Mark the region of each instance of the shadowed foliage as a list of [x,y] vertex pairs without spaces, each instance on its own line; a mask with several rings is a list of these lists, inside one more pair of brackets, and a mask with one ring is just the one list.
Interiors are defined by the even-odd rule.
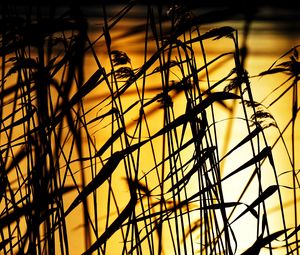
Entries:
[[[296,163],[297,145],[297,115],[299,111],[298,88],[300,65],[297,46],[286,52],[267,69],[252,77],[246,70],[247,38],[257,8],[227,8],[191,11],[188,4],[139,5],[137,0],[120,5],[97,5],[100,15],[96,21],[90,18],[80,6],[1,5],[0,38],[1,75],[0,85],[0,252],[4,254],[192,254],[299,254],[299,170]],[[258,77],[262,79],[280,74],[286,81],[277,85],[265,99],[257,101],[252,83]],[[272,114],[272,108],[292,95],[290,117],[282,128]],[[272,156],[279,143],[284,149],[282,155],[288,158],[290,169],[278,169],[278,160]],[[134,47],[143,47],[138,61],[129,54],[130,43],[117,44],[133,36],[137,38]],[[215,27],[211,24],[242,16],[244,26],[240,31],[226,24]],[[143,7],[140,24],[128,25],[127,15],[140,11]],[[210,45],[230,45],[220,54],[208,54]],[[247,228],[249,242],[244,244],[240,236],[242,226]],[[268,133],[272,129],[276,135],[275,140],[269,140]],[[234,122],[239,124],[239,131],[233,131]],[[121,31],[120,27],[127,25],[127,30]],[[285,211],[289,201],[291,210]],[[287,132],[291,138],[287,143]],[[275,204],[278,208],[272,213]]]

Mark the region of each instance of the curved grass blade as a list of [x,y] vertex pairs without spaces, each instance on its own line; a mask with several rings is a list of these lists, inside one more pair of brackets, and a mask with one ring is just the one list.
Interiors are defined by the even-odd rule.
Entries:
[[268,146],[263,149],[263,150],[248,161],[241,166],[239,167],[235,170],[223,178],[222,181],[226,180],[227,179],[241,171],[248,167],[257,163],[269,156],[271,153],[271,148]]
[[222,26],[224,27],[215,28],[210,30],[202,35],[199,36],[189,40],[185,41],[186,44],[194,43],[199,41],[208,39],[213,38],[213,40],[217,40],[223,37],[230,37],[235,30],[232,27],[228,26]]
[[150,140],[146,140],[146,141],[141,142],[128,147],[121,151],[117,151],[112,154],[109,158],[105,165],[102,168],[99,173],[95,176],[91,182],[87,184],[79,194],[74,200],[67,210],[66,209],[65,216],[66,216],[82,202],[90,194],[102,185],[113,173],[116,169],[122,159],[127,155],[131,153],[139,148],[149,141]]
[[250,248],[249,248],[244,252],[240,255],[254,255],[259,254],[261,249],[272,242],[273,241],[280,236],[288,231],[289,230],[283,230],[276,232],[265,237],[264,238],[261,234]]
[[264,71],[257,75],[259,76],[263,76],[265,75],[279,73],[286,72],[289,70],[285,68],[272,68],[274,69],[269,69],[271,70]]
[[137,198],[135,194],[134,196],[132,191],[132,196],[130,200],[124,209],[114,221],[105,231],[97,240],[97,241],[92,244],[91,247],[81,254],[84,255],[90,254],[94,251],[98,249],[102,245],[118,230],[119,230],[125,220],[129,218],[134,210],[137,200]]
[[88,80],[85,84],[81,86],[75,95],[71,98],[69,103],[70,103],[71,106],[75,105],[78,102],[85,96],[91,92],[101,81],[101,79],[99,82],[100,77],[103,75],[104,71],[103,69],[99,69],[95,71],[95,72]]
[[188,112],[182,115],[181,115],[164,127],[154,135],[153,136],[152,138],[156,137],[175,129],[177,127],[191,120],[198,114],[202,112],[207,108],[209,107],[215,102],[232,99],[240,99],[240,96],[237,95],[232,93],[226,92],[216,92],[208,95],[201,103],[197,105]]
[[105,143],[96,153],[94,157],[98,157],[102,155],[112,144],[113,146],[113,144],[125,131],[125,129],[123,128],[121,128],[117,130]]
[[[198,198],[200,196],[205,193],[209,191],[213,188],[219,185],[220,185],[220,183],[234,175],[248,167],[262,160],[267,157],[271,152],[271,148],[269,147],[265,147],[261,152],[237,169],[231,173],[226,176],[218,182],[211,184],[202,189],[198,192],[197,192],[193,195],[190,196],[187,200],[187,201],[191,201]],[[251,207],[247,210],[250,211]]]
[[260,194],[258,198],[241,213],[231,224],[240,218],[252,209],[253,209],[258,205],[263,202],[268,198],[273,195],[277,190],[278,192],[279,187],[276,185],[270,185],[265,191]]
[[104,183],[113,173],[116,169],[123,157],[123,154],[119,151],[118,151],[111,155],[106,164],[102,167],[101,171],[97,174],[91,182],[87,184],[79,194],[74,200],[67,210],[66,209],[65,216],[66,216],[74,209],[83,201],[87,198],[88,195],[94,191]]
[[99,120],[101,120],[106,117],[110,115],[118,113],[118,110],[115,108],[112,109],[105,113],[101,115],[94,118],[87,122],[87,126],[88,125]]
[[293,232],[288,235],[287,238],[288,240],[290,238],[296,234],[298,234],[296,233],[300,231],[300,225],[298,225],[293,231]]
[[225,156],[224,155],[222,159],[219,160],[221,161],[225,158],[229,156],[230,154],[239,148],[243,145],[250,141],[257,136],[258,136],[261,131],[262,131],[264,130],[260,127],[262,126],[257,126],[254,130],[249,133],[246,137],[233,148],[228,152],[227,152]]

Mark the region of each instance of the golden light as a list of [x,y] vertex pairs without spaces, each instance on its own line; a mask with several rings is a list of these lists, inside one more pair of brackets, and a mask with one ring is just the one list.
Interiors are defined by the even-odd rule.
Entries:
[[[299,62],[297,54],[300,34],[286,29],[294,29],[289,22],[270,19],[277,15],[289,15],[282,11],[266,7],[259,9],[256,17],[248,23],[238,11],[230,12],[203,7],[190,10],[180,7],[135,5],[131,2],[126,5],[92,6],[81,9],[87,16],[88,31],[86,35],[82,26],[75,27],[74,16],[63,31],[58,30],[45,35],[44,50],[36,46],[25,45],[7,53],[2,41],[1,129],[2,171],[0,181],[6,184],[2,194],[0,224],[2,222],[0,248],[8,254],[32,249],[30,241],[35,239],[38,254],[107,254],[287,254],[298,254],[299,206],[299,143],[298,96]],[[38,214],[42,221],[35,226],[34,218]],[[48,79],[52,81],[40,88]],[[212,15],[225,15],[218,18]],[[58,8],[57,13],[64,11]]]

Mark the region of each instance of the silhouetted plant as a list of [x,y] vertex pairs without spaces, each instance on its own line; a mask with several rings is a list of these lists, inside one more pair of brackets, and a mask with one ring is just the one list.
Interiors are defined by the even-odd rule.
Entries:
[[[128,34],[143,34],[143,63],[138,67],[133,67],[133,60],[124,49],[116,49],[114,30],[135,6],[135,1],[131,1],[114,16],[109,18],[104,5],[102,9],[103,29],[98,38],[91,40],[89,21],[82,10],[75,6],[62,13],[52,6],[46,16],[42,7],[31,7],[20,13],[9,5],[1,11],[1,63],[0,114],[1,118],[0,189],[0,250],[5,254],[93,254],[215,254],[259,254],[262,249],[272,254],[299,254],[298,195],[299,184],[296,163],[296,120],[299,109],[298,97],[299,63],[297,46],[285,54],[280,59],[291,55],[289,60],[274,64],[258,76],[286,74],[290,77],[279,88],[291,81],[291,85],[267,106],[253,97],[251,79],[244,65],[247,49],[244,41],[241,48],[236,28],[223,26],[203,32],[201,25],[223,20],[239,12],[234,8],[197,15],[181,4],[169,7],[145,5],[146,15],[143,26],[128,29]],[[279,173],[271,151],[280,139],[287,148],[283,135],[289,125],[293,126],[291,150],[286,149],[292,167],[288,172]],[[292,89],[292,118],[282,132],[269,108],[279,100]],[[254,242],[247,247],[241,246],[236,231],[243,218],[255,225],[255,231],[248,236]],[[204,45],[214,39],[231,44],[232,50],[210,58]],[[233,144],[225,140],[224,151],[220,144],[231,131],[225,126],[234,119],[241,122],[242,135]],[[282,189],[293,190],[293,223],[287,220]],[[279,206],[277,219],[281,228],[272,228],[269,199],[275,199]],[[211,78],[211,73],[229,59],[232,63],[227,66],[228,74],[216,80]],[[266,128],[279,130],[278,139],[271,145],[267,139]],[[238,163],[224,169],[225,161],[234,161],[245,147],[248,153]],[[292,174],[293,185],[288,187],[280,183],[279,176]],[[229,182],[236,186],[234,201],[224,187]],[[82,237],[74,237],[73,228],[79,225],[83,232]],[[77,242],[82,242],[85,250],[79,251],[71,248]],[[87,64],[86,56],[92,56],[93,66]],[[242,110],[240,116],[233,113],[235,108]],[[107,52],[105,62],[99,55]],[[78,212],[83,219],[76,219]],[[249,10],[248,17],[254,14]]]

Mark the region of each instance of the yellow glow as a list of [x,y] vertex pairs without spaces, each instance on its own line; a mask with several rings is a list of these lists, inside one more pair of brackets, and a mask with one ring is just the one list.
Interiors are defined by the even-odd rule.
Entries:
[[[180,156],[175,163],[174,158],[155,168],[155,165],[182,146],[192,135],[191,127],[187,126],[183,135],[184,126],[180,125],[176,129],[177,134],[171,133],[175,144],[168,145],[167,133],[152,140],[133,153],[120,163],[110,179],[88,197],[88,208],[93,225],[98,224],[98,232],[94,233],[90,225],[91,239],[90,246],[118,216],[127,205],[131,197],[126,178],[126,170],[129,169],[133,179],[136,168],[138,171],[135,177],[151,191],[150,203],[158,203],[163,191],[167,194],[163,196],[168,202],[162,210],[173,207],[181,196],[181,202],[199,192],[200,174],[194,173],[183,190],[172,199],[172,193],[166,193],[179,182],[193,166],[193,161],[185,165],[184,171],[178,169],[188,161],[194,153],[195,147],[190,145],[180,152]],[[143,77],[130,87],[113,105],[110,101],[111,92],[105,80],[82,100],[87,122],[116,108],[123,112],[135,105],[123,118],[128,136],[123,135],[99,157],[81,162],[75,161],[66,166],[64,157],[60,163],[60,175],[66,174],[65,185],[74,185],[73,177],[79,185],[78,190],[83,190],[81,175],[85,174],[85,184],[90,183],[96,175],[114,152],[126,148],[126,142],[133,144],[137,143],[139,135],[142,140],[146,140],[164,127],[164,111],[159,100],[143,109],[147,118],[140,119],[141,99],[142,92],[145,104],[162,91],[163,83],[162,76],[158,73],[145,78],[145,91],[143,92]],[[287,93],[275,106],[267,107],[286,87],[270,95],[273,90],[286,79],[287,75],[279,74],[261,77],[255,76],[261,72],[267,70],[276,59],[300,41],[300,36],[289,38],[288,35],[271,33],[277,29],[272,24],[254,21],[252,25],[254,31],[259,28],[269,28],[271,32],[266,34],[251,32],[247,41],[249,53],[246,64],[250,79],[254,101],[263,102],[263,107],[272,114],[281,132],[292,116],[292,93]],[[231,113],[216,101],[213,116],[210,108],[207,112],[208,125],[217,123],[209,129],[218,141],[216,154],[220,159],[246,136],[249,131],[244,118],[242,105],[229,99],[227,105],[233,108]],[[176,210],[171,217],[177,214],[182,215],[177,222],[172,218],[163,223],[162,234],[162,254],[171,255],[174,251],[172,242],[176,242],[176,228],[185,230],[177,238],[181,240],[188,230],[188,225],[198,226],[191,236],[186,235],[186,248],[174,246],[183,254],[202,249],[199,242],[204,235],[205,228],[200,223],[200,209],[204,202],[195,197],[188,206],[184,205]],[[145,23],[145,19],[132,19],[125,17],[110,32],[112,50],[125,51],[132,63],[125,65],[137,71],[144,62],[145,31],[126,37],[126,29]],[[90,141],[84,136],[82,143],[83,158],[95,154],[120,127],[118,121],[111,116],[96,121],[88,126],[94,147],[90,153],[87,147]],[[277,173],[281,185],[293,186],[293,175],[284,172],[293,170],[284,146],[291,152],[292,143],[291,139],[292,129],[290,128],[284,134],[285,144],[280,140],[272,151]],[[66,218],[70,254],[80,254],[85,251],[83,209],[80,204]],[[257,235],[257,220],[249,213],[232,224],[238,246],[235,254],[240,254],[255,242]],[[231,222],[256,199],[260,188],[264,191],[268,186],[276,184],[273,171],[267,159],[261,169],[262,187],[259,187],[256,175],[241,201],[242,205],[234,211],[229,221]],[[238,174],[222,182],[224,202],[236,202],[254,170],[252,165]],[[203,91],[228,74],[235,66],[232,54],[209,67],[209,82],[204,70],[198,77]],[[249,142],[222,161],[220,165],[220,173],[221,180],[254,156]],[[154,245],[154,255],[158,250],[159,237],[156,231],[153,235],[146,232],[151,228],[144,228],[145,224],[154,225],[154,221],[159,218],[159,206],[143,209],[139,201],[135,209],[135,216],[145,217],[153,213],[156,217],[139,222],[136,226],[140,232],[139,238],[152,236]],[[219,40],[206,40],[204,45],[208,62],[225,52],[234,52],[234,46],[231,40],[226,37]],[[282,229],[281,211],[278,203],[279,198],[277,194],[267,199],[266,207],[271,234]],[[293,190],[284,187],[280,189],[282,195],[287,227],[295,227],[293,196]],[[186,113],[187,102],[183,91],[179,92],[169,92],[174,104],[170,109],[170,122]],[[118,231],[107,241],[105,254],[109,255],[122,254],[123,238],[127,229],[125,220],[123,229]],[[104,36],[94,46],[96,55],[107,75],[112,71]],[[99,67],[90,50],[84,61],[84,75],[86,81]],[[88,35],[92,43],[102,32],[103,20],[89,19],[90,26],[96,28]],[[279,135],[278,129],[272,126],[264,130],[269,146],[273,146]],[[66,211],[78,194],[77,190],[64,195],[64,207]],[[194,52],[198,68],[204,63],[200,45],[196,45]],[[214,218],[210,224],[217,222],[222,227],[222,216],[218,208],[212,212]],[[169,77],[169,81],[178,80],[183,74],[175,67]],[[68,158],[73,146],[71,135],[63,148]],[[148,60],[156,49],[154,40],[148,40]],[[295,140],[295,154],[299,155],[300,145],[300,134],[296,131]],[[261,150],[264,146],[264,138],[261,134],[258,141],[253,139],[256,154],[258,143]],[[126,83],[109,80],[115,92]],[[213,27],[223,26],[224,22],[202,27],[202,33]],[[242,28],[241,21],[229,21],[229,26]],[[64,119],[63,136],[68,137],[68,124]],[[149,246],[146,240],[142,245],[143,255],[152,253],[145,252]],[[17,180],[17,171],[10,174],[10,183]],[[179,53],[174,50],[171,60],[179,59]],[[7,143],[7,136],[1,134],[1,144]],[[12,104],[5,106],[5,112],[12,112]],[[296,156],[294,169],[299,169],[299,160]],[[213,179],[215,173],[207,169],[209,178]],[[215,143],[214,138],[206,142],[208,147]],[[178,173],[169,178],[170,170],[176,171],[176,166]],[[70,99],[76,92],[75,85],[71,90]],[[161,180],[166,180],[163,188],[159,187]],[[283,254],[280,248],[272,254]],[[155,61],[152,70],[159,65],[159,61]],[[261,254],[269,254],[268,250],[262,249]],[[75,150],[72,160],[79,156]],[[228,217],[231,212],[230,208],[225,210]],[[243,42],[243,36],[239,33],[239,41]],[[294,129],[299,129],[299,118]],[[181,71],[188,72],[186,64]],[[58,252],[60,243],[56,243],[56,249]],[[25,131],[21,129],[16,138]],[[98,201],[95,209],[93,199]],[[129,233],[128,243],[133,238]],[[132,247],[127,243],[127,252]],[[1,211],[6,207],[0,203]],[[299,195],[297,190],[297,200],[299,205]],[[140,120],[141,130],[137,129]],[[11,187],[17,189],[17,183]],[[219,86],[223,88],[228,82]],[[142,201],[149,198],[145,195]],[[100,104],[105,98],[110,98]],[[212,167],[208,161],[207,167]],[[54,145],[55,138],[51,137]]]

